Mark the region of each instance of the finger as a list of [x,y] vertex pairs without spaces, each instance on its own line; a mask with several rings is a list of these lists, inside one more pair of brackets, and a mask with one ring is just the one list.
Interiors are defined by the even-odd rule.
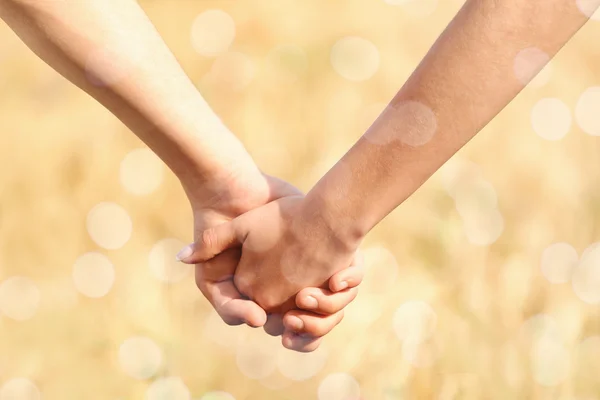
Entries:
[[234,274],[241,257],[241,248],[234,248],[225,251],[206,262],[195,264],[195,274],[196,282],[199,288],[203,281],[215,282],[219,282],[233,279]]
[[331,332],[342,320],[344,315],[343,311],[338,312],[330,315],[324,316],[300,310],[292,310],[285,314],[283,321],[284,326],[287,331],[314,337],[321,337]]
[[183,248],[176,256],[177,260],[187,264],[192,264],[205,262],[226,250],[237,245],[241,245],[243,241],[238,234],[235,220],[205,230],[200,234],[200,238],[195,242]]
[[360,285],[364,277],[364,268],[361,266],[352,266],[342,270],[337,273],[330,278],[329,283],[329,289],[333,292],[339,292],[344,290],[348,288],[354,288]]
[[266,322],[263,327],[266,333],[272,336],[278,336],[282,335],[285,329],[283,323],[283,318],[281,314],[269,314]]
[[245,323],[252,327],[262,327],[267,321],[267,316],[265,311],[253,301],[244,299],[236,288],[231,280],[219,282],[206,282],[204,288],[203,292],[226,324],[231,325],[239,325]]
[[296,297],[296,306],[300,309],[323,315],[332,314],[340,311],[356,298],[359,289],[355,287],[341,291],[342,292],[333,293],[325,289],[317,288],[306,288],[300,291]]
[[282,337],[282,344],[285,348],[296,351],[306,353],[311,352],[317,349],[320,345],[323,339],[322,338],[306,337],[292,333],[293,332],[286,331]]

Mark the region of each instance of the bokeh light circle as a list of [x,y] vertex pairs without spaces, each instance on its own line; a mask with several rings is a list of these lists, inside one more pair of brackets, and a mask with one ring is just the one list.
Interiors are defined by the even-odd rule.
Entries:
[[583,252],[580,258],[581,259],[583,259],[587,257],[593,251],[595,251],[599,249],[600,247],[600,242],[595,242],[586,247],[586,248]]
[[271,390],[276,391],[284,389],[292,385],[293,383],[291,380],[285,377],[278,371],[267,377],[260,380],[261,385]]
[[359,113],[357,116],[357,122],[359,131],[368,131],[369,129],[386,109],[388,107],[388,103],[379,102],[373,103],[366,106],[358,106],[361,108]]
[[593,136],[600,136],[600,118],[598,118],[598,109],[600,106],[600,86],[592,87],[585,90],[580,96],[576,104],[575,111],[575,119],[579,127],[586,133]]
[[113,285],[115,280],[115,272],[114,267],[110,260],[102,254],[95,252],[88,252],[81,256],[75,261],[73,269],[73,281],[76,288],[81,294],[91,298],[99,298],[104,296],[109,292]]
[[331,63],[335,71],[343,77],[351,81],[363,81],[369,79],[376,73],[379,68],[380,60],[380,55],[376,46],[372,42],[360,37],[351,36],[340,39],[333,45],[330,56]]
[[554,243],[546,248],[542,253],[541,260],[541,270],[543,274],[550,283],[556,284],[565,283],[569,281],[579,259],[577,251],[569,243]]
[[335,373],[327,376],[320,382],[318,389],[318,400],[360,400],[360,387],[355,378],[346,373]]
[[575,293],[582,301],[592,305],[600,304],[600,248],[596,247],[585,254],[580,261],[574,270],[572,277],[572,286]]
[[191,398],[190,391],[181,378],[177,377],[164,377],[156,380],[146,389],[145,400],[190,400]]
[[444,188],[452,198],[456,199],[457,195],[463,191],[470,191],[473,186],[477,185],[481,182],[486,182],[483,176],[483,173],[479,165],[469,160],[453,157],[440,168],[440,175]]
[[135,379],[144,380],[153,377],[158,371],[162,364],[163,356],[160,348],[152,339],[145,337],[138,336],[128,338],[120,345],[118,357],[120,366],[124,372]]
[[39,306],[41,294],[39,289],[35,283],[27,277],[15,276],[4,280],[0,285],[0,312],[7,317],[17,321],[23,321],[31,319],[37,311]]
[[547,314],[540,313],[533,316],[524,321],[519,330],[518,336],[520,341],[527,345],[530,345],[539,341],[548,339],[557,342],[561,342],[563,339],[563,334],[561,331],[560,327],[555,318]]
[[238,52],[227,52],[217,57],[214,62],[206,78],[210,82],[233,91],[240,91],[247,87],[254,80],[256,73],[256,67],[254,62],[248,55]]
[[169,238],[160,241],[155,244],[150,251],[149,256],[149,268],[153,276],[159,280],[166,283],[176,283],[187,277],[192,271],[194,267],[190,265],[184,264],[176,261],[175,256],[186,244],[177,239]]
[[277,360],[277,367],[280,373],[287,378],[296,381],[304,381],[312,377],[321,371],[324,367],[328,357],[328,352],[322,344],[318,349],[310,353],[304,353],[294,352],[286,349],[280,348]]
[[418,337],[410,337],[402,342],[402,358],[412,366],[418,368],[429,368],[434,364],[438,356],[436,347],[432,343],[420,341]]
[[580,378],[591,381],[595,381],[597,378],[597,374],[600,369],[600,336],[589,336],[583,340],[577,345],[576,352],[577,376]]
[[438,319],[437,315],[430,305],[423,301],[416,300],[406,302],[399,307],[394,314],[393,321],[393,328],[395,333],[399,340],[410,340],[411,342],[420,343],[432,337],[436,329]]
[[202,400],[236,400],[234,396],[229,393],[222,391],[213,391],[205,394],[199,399]]
[[207,317],[207,318],[202,321],[203,334],[215,343],[225,349],[232,351],[237,348],[237,346],[243,343],[244,338],[241,330],[232,328],[231,326],[227,325],[216,311],[212,310]]
[[235,23],[232,17],[224,11],[214,9],[205,11],[198,15],[193,22],[191,32],[191,39],[193,48],[201,55],[210,57],[218,55],[227,51],[235,39],[236,31]]
[[533,376],[536,382],[540,385],[550,387],[558,385],[566,379],[570,370],[570,356],[568,352],[562,344],[549,338],[545,338],[534,343],[531,353],[531,357]]
[[136,149],[127,154],[121,163],[120,168],[120,183],[126,191],[134,195],[140,196],[149,194],[155,191],[161,184],[163,180],[164,168],[160,159],[149,148]]
[[472,218],[465,219],[463,220],[465,233],[468,241],[473,245],[482,246],[492,245],[501,235],[504,229],[504,219],[498,210],[494,210],[484,214],[480,214]]
[[530,47],[522,50],[515,57],[513,65],[513,70],[516,78],[524,85],[531,83],[531,86],[539,87],[544,85],[549,81],[551,74],[551,67],[543,68],[551,59],[548,54],[536,47]]
[[531,121],[532,127],[536,134],[542,138],[553,141],[562,139],[570,130],[572,123],[572,118],[570,109],[562,100],[554,98],[545,98],[538,101],[534,106],[531,112]]
[[365,274],[363,282],[360,287],[366,292],[373,293],[384,293],[387,291],[393,291],[397,289],[397,281],[400,274],[400,268],[394,254],[388,249],[381,245],[374,245],[361,251],[364,261],[363,269]]
[[600,0],[576,0],[576,4],[580,11],[587,17],[593,20],[600,21],[600,11],[598,8],[600,4]]
[[276,47],[270,51],[266,58],[266,66],[269,79],[283,83],[294,83],[305,74],[308,67],[308,58],[304,49],[296,45],[282,45]]
[[236,363],[238,367],[243,374],[251,379],[263,379],[271,375],[277,369],[277,360],[279,345],[278,340],[266,335],[262,332],[257,331],[258,336],[251,334],[248,338],[238,345],[236,353]]
[[102,248],[113,250],[118,249],[124,246],[130,238],[132,233],[132,222],[130,217],[126,210],[117,204],[109,202],[104,202],[98,204],[91,209],[88,214],[86,223],[88,232],[93,241]]
[[[344,323],[346,326],[351,325],[357,328],[365,329],[370,325],[376,322],[381,316],[386,305],[386,296],[382,293],[370,288],[364,289],[363,287],[364,283],[360,285],[362,293],[358,297],[345,308],[344,319]],[[376,287],[374,281],[372,287]]]
[[438,125],[436,116],[432,109],[420,102],[411,100],[388,105],[381,114],[369,128],[364,135],[365,139],[375,144],[384,145],[399,141],[409,146],[416,147],[422,146],[431,141],[437,131]]
[[38,388],[31,380],[24,378],[14,378],[4,383],[0,389],[0,400],[41,400],[42,398],[41,394]]
[[482,179],[472,183],[471,185],[464,185],[456,189],[454,200],[455,199],[456,208],[461,217],[467,219],[471,219],[476,218],[480,215],[487,214],[496,210],[498,204],[496,191],[493,185],[489,182]]

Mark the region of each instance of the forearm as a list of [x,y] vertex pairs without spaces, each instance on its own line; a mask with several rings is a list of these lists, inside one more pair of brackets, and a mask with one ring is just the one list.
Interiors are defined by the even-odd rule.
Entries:
[[[569,40],[587,20],[572,0],[481,0],[468,2],[454,19],[404,86],[381,116],[357,143],[308,194],[307,199],[312,208],[318,208],[335,229],[352,239],[361,237],[426,181],[434,172],[479,131],[513,99],[525,85],[522,74],[515,74],[515,57],[525,48],[536,47],[551,57]],[[542,68],[546,60],[541,57],[538,61],[538,69]]]
[[184,72],[143,11],[134,0],[74,0],[52,1],[28,0],[0,0],[0,15],[31,49],[47,63],[72,82],[84,90],[110,110],[138,136],[189,186],[199,184],[215,175],[227,175],[233,166],[241,165],[245,168],[254,165],[241,144],[226,128],[214,114]]

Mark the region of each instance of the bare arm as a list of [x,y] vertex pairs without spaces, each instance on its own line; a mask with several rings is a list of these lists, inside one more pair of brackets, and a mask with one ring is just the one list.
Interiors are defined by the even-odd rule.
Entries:
[[257,169],[242,145],[218,119],[188,78],[150,21],[135,0],[67,0],[57,1],[35,0],[0,0],[0,16],[40,58],[100,102],[121,120],[155,152],[174,172],[188,190],[219,177],[224,178],[241,170],[257,173]]
[[[307,196],[309,210],[319,209],[322,218],[326,219],[336,234],[351,242],[359,240],[382,219],[416,190],[444,163],[473,137],[519,93],[527,82],[588,20],[573,0],[469,0],[433,46],[420,65],[379,118],[355,145],[322,179]],[[532,71],[515,70],[515,58],[522,50],[536,48],[529,60]],[[600,1],[594,0],[596,8]]]
[[[305,285],[321,285],[331,273],[346,267],[364,236],[382,219],[416,190],[445,162],[477,133],[517,95],[527,81],[567,42],[587,20],[572,0],[468,0],[391,103],[374,124],[340,161],[326,174],[304,198],[289,198],[272,203],[243,215],[232,222],[206,231],[194,247],[195,252],[184,262],[196,262],[209,259],[229,247],[243,242],[242,257],[235,276],[237,287],[247,296],[269,310],[286,310],[294,293]],[[514,70],[514,59],[522,50],[535,47],[549,55],[531,60],[536,65],[531,74]],[[277,235],[269,235],[262,228],[266,223],[278,228]],[[303,351],[311,351],[319,341],[303,342]],[[296,338],[288,336],[286,340],[293,344]]]
[[[135,0],[0,0],[0,15],[31,49],[48,64],[101,103],[119,118],[161,158],[181,180],[193,207],[195,233],[220,224],[275,199],[300,194],[295,188],[284,182],[262,174],[241,144],[215,115],[191,82]],[[234,324],[245,322],[253,326],[265,324],[266,314],[258,305],[242,297],[231,280],[239,257],[235,251],[212,260],[209,274],[200,265],[196,267],[196,284],[227,323]],[[353,299],[356,289],[337,294],[317,288],[306,288],[314,296],[326,296],[330,306],[327,310],[294,311],[308,322],[302,332],[309,335],[324,334],[340,321],[342,308]],[[349,279],[355,287],[361,280],[356,268],[337,275],[331,280]]]

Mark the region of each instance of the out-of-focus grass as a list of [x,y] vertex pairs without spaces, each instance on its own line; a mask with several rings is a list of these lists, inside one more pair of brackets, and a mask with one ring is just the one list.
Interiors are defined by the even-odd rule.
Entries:
[[[551,80],[542,88],[527,88],[509,107],[449,164],[375,229],[365,242],[369,272],[362,290],[343,323],[328,337],[320,354],[308,356],[291,355],[260,331],[221,325],[195,287],[191,276],[169,287],[152,276],[148,268],[150,248],[162,238],[191,239],[191,217],[179,183],[169,174],[156,192],[143,197],[130,195],[119,182],[120,160],[142,144],[109,113],[38,60],[3,24],[0,28],[0,280],[22,275],[32,280],[41,292],[36,315],[25,321],[0,318],[0,383],[24,376],[35,382],[46,399],[142,399],[151,383],[162,376],[181,376],[195,399],[212,390],[225,390],[239,399],[316,399],[319,383],[330,373],[345,372],[357,379],[363,399],[556,399],[591,398],[599,392],[600,348],[591,346],[582,356],[580,342],[600,333],[598,308],[580,300],[568,284],[549,284],[540,271],[541,252],[554,242],[568,242],[580,253],[598,238],[598,138],[587,135],[575,124],[561,141],[547,141],[536,135],[530,125],[531,108],[543,97],[558,97],[573,111],[580,93],[600,80],[599,22],[590,22],[553,62]],[[440,2],[434,14],[423,17],[381,1],[232,1],[148,0],[140,2],[212,107],[241,139],[262,169],[291,181],[306,191],[350,147],[394,95],[462,3],[457,0]],[[239,72],[234,64],[224,80],[206,78],[214,60],[195,53],[190,40],[191,23],[199,13],[212,8],[225,10],[236,22],[236,38],[230,50],[246,54],[256,70],[249,86],[235,90]],[[481,246],[470,242],[448,190],[465,181],[468,196],[470,177],[476,170],[494,187],[503,221],[503,233],[493,244]],[[366,82],[350,82],[335,73],[330,64],[330,50],[336,41],[346,36],[363,36],[376,46],[381,57],[379,71]],[[133,223],[132,238],[119,250],[99,249],[86,230],[86,215],[99,202],[116,202],[127,211]],[[425,368],[411,366],[408,348],[396,337],[392,322],[397,309],[411,299],[429,303],[438,321],[416,359]],[[106,296],[94,300],[76,293],[71,277],[75,259],[92,250],[108,255],[116,270],[115,284]],[[139,381],[123,373],[118,354],[120,343],[132,336],[149,336],[163,349],[163,362],[155,377]],[[306,70],[291,63],[291,71],[300,71],[296,81],[282,80],[270,70],[267,54],[278,45],[297,45],[306,53]],[[564,352],[553,358],[552,349],[536,353],[538,333],[551,328],[524,322],[541,313],[556,321]],[[567,375],[555,385],[543,386],[544,374],[554,374],[556,365],[569,362]],[[280,374],[298,374],[302,361],[316,376],[296,383]],[[471,160],[477,167],[453,173],[460,160]],[[264,380],[248,377],[261,371],[270,376]]]

